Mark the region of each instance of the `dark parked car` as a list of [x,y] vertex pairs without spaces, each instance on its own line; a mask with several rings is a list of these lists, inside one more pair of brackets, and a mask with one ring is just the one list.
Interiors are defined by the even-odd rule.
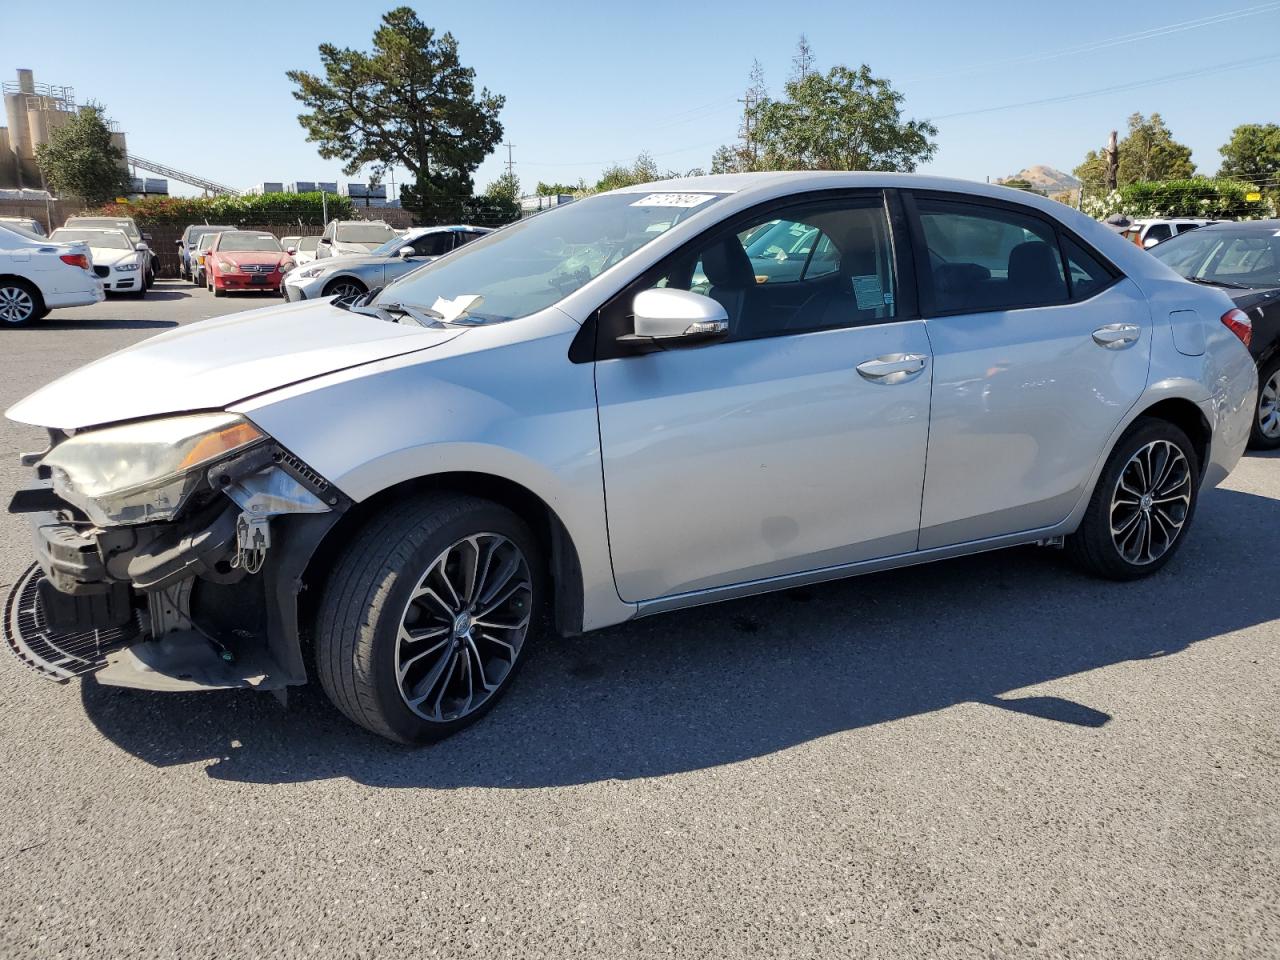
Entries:
[[181,238],[177,241],[179,258],[179,273],[181,278],[196,282],[196,274],[192,267],[192,261],[201,236],[210,233],[235,230],[233,226],[201,224],[203,225],[190,225],[186,227]]
[[1247,344],[1259,368],[1259,395],[1250,445],[1259,449],[1280,448],[1280,220],[1261,221],[1216,223],[1170,239],[1151,249],[1152,254],[1188,280],[1222,288],[1252,323],[1252,338]]

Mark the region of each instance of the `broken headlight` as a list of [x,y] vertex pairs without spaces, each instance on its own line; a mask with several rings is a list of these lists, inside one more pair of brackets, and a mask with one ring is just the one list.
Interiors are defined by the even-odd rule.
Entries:
[[201,481],[204,466],[263,439],[266,435],[250,422],[235,414],[209,413],[147,421],[79,433],[61,442],[41,462],[50,469],[54,490],[63,499],[84,511],[99,526],[132,524],[171,519]]

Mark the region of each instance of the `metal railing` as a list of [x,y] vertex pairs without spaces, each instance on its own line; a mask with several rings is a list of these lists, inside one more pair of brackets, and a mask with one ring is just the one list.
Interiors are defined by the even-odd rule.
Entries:
[[130,151],[126,159],[128,164],[147,170],[165,177],[203,189],[214,195],[239,195],[240,191],[225,185],[152,160],[143,158]]

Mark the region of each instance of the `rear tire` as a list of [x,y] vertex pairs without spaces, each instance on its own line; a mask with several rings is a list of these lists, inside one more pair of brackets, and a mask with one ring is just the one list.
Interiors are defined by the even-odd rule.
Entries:
[[527,525],[510,510],[489,501],[464,495],[432,493],[397,503],[373,517],[342,553],[326,585],[316,621],[316,667],[324,691],[337,708],[356,723],[377,734],[402,743],[426,743],[448,736],[481,718],[508,689],[541,625],[542,571],[537,543]]
[[1065,539],[1065,554],[1082,570],[1103,578],[1125,581],[1150,576],[1170,561],[1185,539],[1197,505],[1201,473],[1199,459],[1186,433],[1168,421],[1143,417],[1134,422],[1121,436],[1103,470],[1078,531]]
[[1259,394],[1249,444],[1252,449],[1268,450],[1280,448],[1280,353],[1268,360],[1259,371]]
[[22,326],[40,319],[48,313],[38,289],[27,281],[17,278],[0,280],[0,327],[15,327]]

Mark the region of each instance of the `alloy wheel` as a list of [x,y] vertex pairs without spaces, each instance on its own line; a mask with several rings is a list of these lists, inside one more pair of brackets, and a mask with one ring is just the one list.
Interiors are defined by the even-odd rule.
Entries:
[[0,320],[13,324],[23,323],[30,319],[35,312],[35,303],[33,298],[27,290],[18,285],[0,287]]
[[1139,566],[1153,563],[1169,551],[1179,536],[1189,514],[1192,491],[1192,475],[1189,463],[1181,448],[1167,440],[1155,440],[1144,445],[1133,454],[1121,472],[1113,494],[1110,513],[1112,542],[1125,561]]
[[412,712],[434,723],[459,720],[481,707],[502,685],[518,659],[529,630],[532,607],[532,580],[527,559],[516,544],[498,533],[479,533],[455,542],[434,560],[417,584],[407,604],[398,629],[395,653],[396,678],[401,696]]
[[336,301],[341,301],[354,298],[366,292],[363,288],[353,283],[339,283],[328,289],[329,291],[327,295],[335,297]]
[[1260,433],[1269,439],[1280,438],[1280,368],[1277,368],[1266,382],[1261,385],[1258,406],[1258,428]]

